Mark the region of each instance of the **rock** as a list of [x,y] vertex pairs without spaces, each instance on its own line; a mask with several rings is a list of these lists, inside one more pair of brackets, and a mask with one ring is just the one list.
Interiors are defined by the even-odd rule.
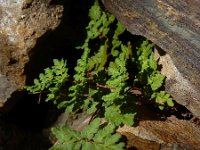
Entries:
[[158,120],[151,121],[153,120],[148,120],[140,121],[139,125],[136,127],[131,127],[125,126],[121,128],[118,129],[119,132],[126,135],[129,133],[129,138],[132,137],[136,136],[143,139],[161,144],[163,150],[167,148],[167,147],[171,147],[170,149],[177,147],[182,147],[182,149],[195,150],[196,150],[200,149],[200,130],[199,125],[192,123],[194,122],[184,120],[180,120],[175,117],[176,116],[172,116],[168,118],[164,121]]
[[36,43],[37,39],[42,36],[45,32],[55,29],[59,25],[63,10],[62,6],[50,5],[50,0],[41,1],[37,0],[0,0],[0,109],[2,108],[14,92],[22,90],[22,89],[25,84],[26,77],[24,74],[24,69],[26,64],[29,60],[29,58],[32,52],[32,49]]
[[184,1],[178,0],[179,1],[161,0],[126,0],[128,1],[120,0],[104,0],[104,4],[108,11],[109,11],[118,18],[117,19],[123,23],[127,29],[129,31],[133,34],[145,36],[146,37],[155,43],[169,55],[175,67],[172,71],[173,75],[171,75],[170,82],[167,83],[167,88],[170,93],[175,100],[179,103],[187,107],[196,117],[200,117],[200,84],[199,80],[200,68],[199,62],[200,62],[200,19],[199,9],[200,1],[192,0],[188,1]]
[[145,150],[160,150],[160,144],[153,141],[146,140],[137,136],[135,136],[135,135],[131,133],[126,131],[127,132],[121,132],[121,134],[127,138],[127,142],[126,149],[130,150],[129,149]]
[[[156,48],[154,52],[155,52],[155,57],[158,61],[158,65],[159,63],[162,67],[161,68],[161,74],[165,75],[166,76],[165,87],[166,91],[171,94],[176,101],[176,102],[185,106],[191,111],[194,113],[192,114],[198,114],[196,116],[200,115],[198,113],[199,111],[200,103],[197,98],[199,95],[198,91],[195,90],[195,86],[185,78],[184,78],[183,74],[181,74],[180,70],[178,70],[169,54],[163,54],[162,50]],[[190,99],[191,97],[189,96],[194,96],[192,97],[197,99],[193,99],[191,103]]]

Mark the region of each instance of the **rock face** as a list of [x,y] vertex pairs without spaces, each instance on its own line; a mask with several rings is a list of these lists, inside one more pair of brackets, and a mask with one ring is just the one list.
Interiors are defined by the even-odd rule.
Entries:
[[31,53],[31,49],[33,48],[36,43],[37,39],[43,35],[47,31],[55,29],[59,24],[63,9],[62,6],[58,6],[50,5],[50,0],[5,0],[0,0],[0,110],[4,106],[6,102],[11,96],[14,92],[22,89],[25,83],[25,79],[24,70],[25,64],[29,61],[29,57]]
[[184,1],[178,0],[176,1],[168,0],[104,0],[104,4],[107,9],[119,19],[125,26],[132,34],[142,35],[146,37],[155,43],[166,52],[169,54],[175,68],[171,73],[172,73],[171,77],[168,81],[169,84],[166,84],[166,88],[177,102],[186,107],[197,117],[200,117],[200,84],[199,80],[200,68],[199,62],[200,62],[200,19],[199,9],[200,1],[194,0],[188,0]]
[[[166,77],[165,86],[167,91],[173,96],[176,101],[177,102],[187,107],[195,116],[199,117],[199,113],[198,115],[199,109],[199,102],[200,104],[199,98],[197,99],[198,95],[199,97],[199,92],[193,89],[195,89],[195,88],[193,84],[187,80],[174,64],[173,60],[169,54],[165,54],[163,55],[159,54],[160,49],[156,49],[154,50],[155,54],[155,58],[157,58],[158,62],[162,67],[161,70],[161,74],[165,75]],[[190,101],[190,100],[188,96],[189,94],[195,98],[197,98]]]
[[[168,147],[169,150],[174,149],[196,150],[200,149],[200,130],[199,126],[191,122],[183,120],[180,120],[173,116],[171,117],[170,117],[165,121],[154,120],[154,121],[147,120],[145,121],[141,121],[137,127],[128,127],[126,126],[122,128],[118,129],[118,131],[125,135],[129,134],[129,138],[136,136],[149,141],[154,141],[161,144],[159,149],[162,150],[166,149]],[[169,146],[164,145],[166,144],[167,142]],[[133,135],[135,136],[131,136],[131,134]]]

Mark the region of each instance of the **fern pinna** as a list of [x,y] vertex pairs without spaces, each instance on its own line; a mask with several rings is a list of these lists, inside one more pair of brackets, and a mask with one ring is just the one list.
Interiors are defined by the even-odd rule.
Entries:
[[86,127],[80,132],[78,132],[70,128],[66,127],[52,128],[53,135],[54,134],[55,134],[58,140],[50,149],[51,150],[100,150],[122,150],[125,148],[125,144],[123,142],[119,142],[121,141],[121,135],[118,133],[116,133],[116,126],[113,124],[108,124],[104,126],[101,126],[101,120],[98,118],[94,120]]

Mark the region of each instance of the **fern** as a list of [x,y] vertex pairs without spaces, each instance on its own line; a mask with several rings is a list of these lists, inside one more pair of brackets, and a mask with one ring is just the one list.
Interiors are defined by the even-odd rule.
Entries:
[[[76,48],[83,50],[81,58],[77,60],[77,64],[75,68],[75,73],[73,77],[73,83],[67,83],[69,76],[67,66],[67,62],[63,60],[58,60],[54,59],[54,66],[47,68],[39,75],[39,79],[34,79],[34,85],[24,87],[33,94],[40,93],[47,93],[47,97],[46,101],[52,101],[56,104],[58,108],[64,108],[69,112],[75,112],[79,110],[85,110],[89,113],[97,113],[97,116],[104,117],[109,124],[103,127],[101,125],[100,119],[96,119],[81,132],[75,131],[67,127],[57,128],[53,128],[52,131],[58,139],[58,142],[50,150],[65,149],[103,149],[115,149],[113,150],[123,149],[124,144],[119,142],[121,136],[117,133],[115,133],[115,128],[123,124],[132,125],[134,124],[134,117],[136,113],[134,109],[134,100],[137,98],[130,94],[129,91],[133,85],[139,85],[142,89],[144,95],[149,99],[153,100],[158,104],[160,109],[163,109],[166,104],[171,107],[174,105],[173,101],[169,94],[162,90],[162,88],[165,78],[158,70],[159,69],[156,61],[153,56],[152,50],[154,45],[147,40],[143,41],[141,45],[136,51],[136,55],[134,57],[131,42],[128,41],[122,42],[119,37],[125,32],[125,29],[121,23],[116,21],[114,16],[102,10],[97,0],[95,0],[94,4],[89,11],[90,22],[86,28],[87,32],[87,37],[82,46]],[[135,65],[134,72],[128,69],[127,65]],[[100,42],[95,43],[95,46],[90,44],[95,40]]]
[[[157,102],[162,109],[166,102],[169,106],[173,106],[173,102],[168,93],[161,90],[165,78],[158,70],[157,62],[154,59],[152,50],[153,46],[146,39],[137,50],[137,59],[132,57],[132,50],[130,42],[123,44],[119,37],[126,30],[121,23],[114,24],[115,18],[114,16],[106,12],[101,9],[97,0],[96,1],[89,11],[89,16],[91,20],[86,28],[87,30],[87,37],[83,45],[77,48],[84,50],[81,58],[77,61],[77,65],[75,68],[75,73],[73,77],[74,80],[72,85],[67,89],[60,89],[66,83],[68,76],[67,74],[66,61],[62,60],[54,60],[54,66],[46,69],[44,74],[40,74],[39,79],[34,80],[35,85],[26,87],[28,91],[33,93],[48,92],[46,101],[51,100],[60,108],[66,108],[66,111],[73,112],[80,110],[87,110],[88,113],[93,113],[98,110],[101,110],[107,120],[112,122],[117,125],[124,124],[132,125],[135,113],[133,109],[125,109],[133,104],[129,99],[129,94],[128,92],[131,87],[126,84],[131,80],[129,78],[130,74],[127,70],[126,66],[129,60],[132,60],[137,66],[139,72],[135,75],[134,84],[139,84],[143,86],[144,93],[148,98],[153,99]],[[94,49],[91,49],[90,42],[97,38],[100,42]],[[111,26],[115,28],[114,32],[111,30]],[[92,54],[93,50],[95,54]]]
[[[106,70],[105,65],[107,61],[108,63],[107,57],[108,53],[107,55],[109,45],[108,44],[110,39],[106,36],[108,34],[104,34],[105,38],[106,38],[105,42],[101,45],[99,50],[98,53],[93,56],[89,59],[88,67],[88,71],[92,71],[92,74],[94,74],[97,76],[93,76],[93,81],[96,81],[96,85],[101,85],[103,82],[103,89],[92,86],[89,87],[89,91],[88,95],[91,97],[97,97],[92,99],[95,101],[91,101],[88,99],[86,99],[87,104],[90,103],[89,112],[95,111],[97,109],[97,105],[100,104],[99,109],[102,109],[102,106],[105,112],[104,114],[106,119],[116,124],[117,125],[123,124],[127,124],[132,125],[133,123],[134,113],[124,114],[122,114],[121,109],[120,111],[122,105],[126,102],[127,92],[129,88],[128,86],[127,88],[126,82],[128,79],[128,74],[126,68],[126,63],[130,56],[131,52],[130,53],[131,49],[130,46],[126,46],[122,44],[118,45],[114,45],[117,43],[121,43],[121,42],[118,37],[121,33],[122,34],[125,30],[121,23],[118,23],[115,32],[113,36],[111,48],[111,54],[114,59],[115,57],[115,61],[113,61],[109,62],[109,66]],[[106,77],[107,76],[108,76],[105,82],[101,80],[99,81],[94,78],[102,76]],[[95,94],[90,94],[90,91],[101,93],[103,94],[98,94],[98,96],[95,96]],[[117,50],[114,49],[118,47],[118,54],[119,54],[121,48],[121,53],[117,58]],[[108,93],[106,96],[105,93],[105,89],[106,87]],[[101,71],[105,71],[104,72],[103,76]],[[110,14],[107,14],[107,16],[110,16]],[[112,53],[115,51],[115,54]],[[111,113],[109,112],[114,112],[115,113]],[[114,116],[112,115],[115,114]]]
[[[165,76],[161,74],[158,70],[158,68],[157,63],[153,56],[152,47],[153,49],[153,44],[150,44],[149,41],[145,40],[137,50],[137,54],[138,58],[136,61],[137,66],[139,71],[134,80],[135,84],[138,83],[142,84],[145,92],[144,92],[150,99],[154,99],[157,104],[159,104],[159,108],[164,110],[164,106],[167,102],[167,105],[171,107],[174,106],[173,100],[172,99],[169,94],[164,91],[161,90],[161,88],[164,82],[165,78]],[[147,95],[151,94],[150,95],[150,96]]]
[[104,67],[107,61],[107,49],[108,51],[107,41],[103,44],[105,45],[101,45],[97,53],[93,56],[89,58],[87,66],[88,70],[87,68],[88,72],[94,71],[93,72],[93,74],[98,74],[98,72],[100,72],[104,70]]
[[[108,68],[108,75],[111,77],[106,81],[106,85],[115,88],[111,89],[109,94],[103,96],[102,99],[104,100],[105,112],[105,118],[110,121],[116,123],[116,125],[125,124],[132,125],[133,123],[134,114],[132,113],[126,114],[122,114],[120,108],[126,101],[127,99],[128,90],[131,88],[127,86],[126,82],[129,78],[129,75],[126,68],[126,63],[130,56],[130,52],[131,50],[129,46],[124,46],[126,45],[121,44],[121,50],[122,50],[118,57],[116,57],[114,62],[110,62],[110,64]],[[117,107],[116,105],[117,103]]]
[[[89,14],[91,21],[86,29],[88,30],[87,35],[88,35],[83,46],[79,47],[79,48],[84,50],[84,52],[81,59],[78,60],[77,66],[75,69],[76,73],[74,76],[74,85],[68,89],[72,92],[68,95],[72,99],[61,102],[62,106],[66,105],[67,111],[71,112],[80,109],[86,109],[88,113],[92,113],[100,109],[105,110],[104,114],[106,119],[118,125],[123,124],[127,124],[132,125],[133,123],[134,113],[129,112],[124,114],[120,110],[122,106],[124,107],[125,103],[128,104],[126,100],[127,94],[129,88],[126,84],[129,75],[126,69],[126,63],[130,56],[131,52],[131,48],[130,44],[126,46],[122,44],[118,37],[122,34],[125,30],[122,24],[118,23],[112,39],[108,36],[110,28],[109,26],[114,22],[115,18],[111,15],[102,11],[97,1],[95,1],[94,6],[90,9]],[[98,52],[93,55],[94,56],[89,57],[90,51],[89,42],[97,38],[101,39],[104,38],[102,43],[99,47]],[[111,56],[116,60],[112,62],[108,61],[108,53],[111,48]],[[113,110],[115,115],[110,114],[110,110]],[[109,67],[104,66],[109,62]],[[86,76],[89,71],[90,76]],[[119,56],[116,55],[118,51]],[[113,45],[109,45],[110,42]],[[116,106],[114,109],[114,104]],[[116,50],[117,47],[119,50]],[[115,54],[112,53],[115,51]],[[102,78],[105,77],[105,79]],[[89,83],[92,82],[92,84]]]
[[156,92],[151,95],[151,98],[156,100],[156,103],[160,104],[159,108],[162,110],[163,108],[164,110],[164,105],[166,102],[168,106],[173,107],[174,105],[173,101],[169,94],[164,91],[158,91],[160,92]]
[[121,35],[125,30],[124,26],[119,22],[117,24],[117,29],[116,29],[114,34],[113,37],[112,44],[113,46],[111,50],[111,54],[115,57],[116,56],[118,56],[119,52],[119,51],[115,49],[118,48],[122,43],[123,42],[119,40],[119,35]]
[[62,59],[60,60],[54,59],[53,61],[54,65],[50,68],[46,68],[44,71],[44,73],[40,73],[39,78],[40,79],[34,79],[34,85],[32,86],[25,86],[25,89],[33,94],[38,93],[46,92],[47,93],[47,97],[46,101],[53,100],[56,105],[59,98],[59,94],[58,93],[60,92],[61,88],[66,81],[67,81],[69,76],[68,73],[67,65],[67,61],[66,61]]
[[[106,36],[109,30],[109,25],[115,20],[114,16],[110,15],[102,11],[97,0],[96,0],[94,4],[91,8],[89,12],[89,16],[91,20],[86,28],[87,30],[87,37],[84,43],[81,47],[77,47],[84,50],[82,57],[78,60],[77,65],[75,69],[76,73],[74,76],[74,80],[75,84],[69,88],[71,100],[62,102],[59,107],[63,107],[63,106],[67,107],[67,112],[71,112],[78,109],[82,109],[86,108],[86,110],[90,104],[91,108],[88,112],[92,112],[96,110],[95,107],[98,103],[96,102],[91,103],[90,99],[85,99],[83,96],[86,92],[89,98],[90,97],[91,97],[90,91],[92,91],[93,90],[88,88],[88,80],[89,80],[86,76],[87,71],[88,71],[92,70],[96,65],[95,69],[96,73],[104,69],[103,67],[106,61],[106,41],[103,46],[100,47],[99,51],[95,56],[95,57],[88,58],[91,50],[89,47],[89,43],[91,40],[96,38],[101,35],[102,36]],[[85,91],[85,89],[89,89],[88,91],[88,92]]]
[[64,150],[62,149],[69,150],[76,150],[74,149],[81,150],[90,150],[88,149],[97,150],[123,150],[125,145],[124,143],[120,142],[122,136],[118,133],[116,133],[116,126],[113,124],[109,124],[103,127],[101,127],[101,123],[100,119],[95,119],[87,126],[80,132],[75,131],[68,127],[55,128],[51,128],[54,135],[58,138],[58,141],[49,149],[52,150],[57,150],[59,149]]

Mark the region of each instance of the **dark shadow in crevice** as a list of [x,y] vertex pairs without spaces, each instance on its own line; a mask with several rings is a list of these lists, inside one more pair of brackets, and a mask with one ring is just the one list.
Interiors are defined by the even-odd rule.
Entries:
[[43,104],[39,105],[35,99],[37,98],[28,95],[23,91],[19,91],[21,92],[17,92],[13,93],[11,98],[7,101],[5,109],[7,110],[2,113],[1,112],[0,121],[0,148],[5,149],[21,150],[25,150],[29,149],[31,150],[36,149],[40,150],[41,149],[47,149],[52,145],[48,139],[41,134],[43,130],[41,129],[45,127],[45,122],[44,118],[46,117],[47,111],[48,106]]
[[160,46],[155,45],[155,47],[157,50],[160,56],[162,56],[166,55],[166,52],[159,47]]
[[38,132],[42,131],[40,130],[45,127],[45,119],[44,119],[47,113],[49,105],[43,102],[42,101],[39,105],[37,99],[39,98],[38,95],[32,95],[26,94],[24,91],[23,96],[20,100],[18,100],[10,111],[5,114],[5,120],[10,123],[14,124],[17,126],[26,130],[30,130]]
[[165,121],[168,117],[173,116],[181,120],[191,120],[193,117],[193,115],[186,107],[179,104],[174,101],[174,107],[165,106],[163,110],[160,110],[156,104],[152,100],[148,100],[143,97],[144,98],[139,97],[138,99],[137,97],[136,107],[136,111],[137,113],[136,118],[134,126],[137,126],[140,120],[141,121],[149,120],[156,121]]

